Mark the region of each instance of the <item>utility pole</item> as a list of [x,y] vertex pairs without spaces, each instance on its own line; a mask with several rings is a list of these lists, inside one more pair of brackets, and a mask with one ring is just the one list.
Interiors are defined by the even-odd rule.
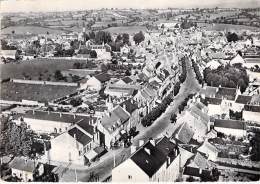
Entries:
[[76,168],[74,169],[75,173],[75,182],[78,182],[77,173]]

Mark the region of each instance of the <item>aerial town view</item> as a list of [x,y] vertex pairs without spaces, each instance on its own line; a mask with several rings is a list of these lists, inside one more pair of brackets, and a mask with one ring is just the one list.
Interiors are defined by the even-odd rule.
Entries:
[[211,182],[260,181],[260,0],[172,0],[141,0],[137,1],[117,0],[21,0],[0,1],[1,19],[0,86],[0,182],[185,182]]

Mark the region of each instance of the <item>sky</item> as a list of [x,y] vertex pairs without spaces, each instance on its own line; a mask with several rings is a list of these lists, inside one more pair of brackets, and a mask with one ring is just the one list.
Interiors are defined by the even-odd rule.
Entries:
[[55,11],[78,10],[94,9],[107,8],[169,8],[167,7],[176,8],[211,8],[215,7],[234,8],[260,7],[260,0],[0,0],[0,8],[1,12],[25,12],[36,11],[34,12],[41,11]]

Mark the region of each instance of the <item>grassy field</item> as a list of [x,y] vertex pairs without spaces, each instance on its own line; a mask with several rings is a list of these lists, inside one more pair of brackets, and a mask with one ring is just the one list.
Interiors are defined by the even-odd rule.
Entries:
[[134,34],[139,32],[140,31],[146,32],[146,27],[144,26],[131,26],[127,27],[111,27],[104,30],[107,31],[108,31],[113,34],[114,33],[123,33]]
[[197,25],[201,26],[205,26],[207,27],[204,29],[210,30],[223,31],[225,30],[230,31],[234,31],[249,30],[253,30],[251,31],[255,30],[260,31],[260,28],[253,27],[249,26],[241,25],[223,24],[214,24],[213,26],[210,24],[200,23]]
[[12,34],[13,29],[15,32],[15,34],[25,34],[29,33],[36,34],[46,34],[48,32],[51,34],[60,34],[66,31],[55,29],[46,28],[37,26],[12,26],[10,27],[6,27],[8,28],[1,29],[1,34]]
[[54,74],[56,70],[60,70],[60,71],[69,69],[73,68],[73,64],[76,62],[85,63],[85,61],[73,60],[65,60],[59,59],[61,60],[40,59],[34,59],[36,60],[24,61],[23,61],[17,64],[15,63],[2,64],[0,65],[1,69],[0,76],[1,79],[12,78],[16,78],[23,79],[24,75],[29,76],[30,76],[32,80],[38,80],[41,73],[42,79],[42,80],[46,80],[49,76],[52,80]]

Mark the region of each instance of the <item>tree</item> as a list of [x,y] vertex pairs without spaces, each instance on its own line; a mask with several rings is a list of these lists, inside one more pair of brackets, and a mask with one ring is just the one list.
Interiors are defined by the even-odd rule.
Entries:
[[91,39],[95,39],[95,32],[93,31],[89,33],[89,38]]
[[74,98],[70,100],[70,104],[74,107],[76,107],[82,104],[82,102],[83,102],[81,98],[78,98],[74,99]]
[[131,74],[132,73],[128,70],[126,70],[125,73],[126,76],[130,76]]
[[106,31],[98,31],[95,36],[95,40],[96,44],[108,43],[112,41],[112,38],[110,33]]
[[73,65],[73,68],[76,69],[81,69],[82,67],[81,63],[77,62],[76,61]]
[[15,156],[22,156],[20,155],[26,156],[30,156],[32,144],[32,137],[27,127],[26,123],[22,122],[21,123],[20,125],[16,125],[16,123],[12,122],[10,122],[9,121],[7,130],[5,130],[5,135],[6,137],[4,147],[5,145],[5,153],[8,154],[12,154]]
[[122,35],[123,39],[122,37],[123,41],[124,44],[128,44],[129,46],[130,42],[129,39],[129,34],[127,33],[123,33],[123,37]]
[[172,114],[171,117],[171,123],[175,123],[177,119],[177,115],[176,114]]
[[90,57],[93,58],[97,58],[97,54],[95,50],[91,50],[90,53]]
[[55,76],[56,81],[57,79],[58,81],[63,79],[63,76],[60,70],[56,70],[55,73],[54,78]]
[[239,40],[238,35],[235,33],[231,33],[229,31],[226,37],[228,42],[235,42]]
[[143,40],[144,42],[145,37],[142,31],[138,32],[140,33],[135,34],[133,38],[136,44],[138,44],[142,42]]

